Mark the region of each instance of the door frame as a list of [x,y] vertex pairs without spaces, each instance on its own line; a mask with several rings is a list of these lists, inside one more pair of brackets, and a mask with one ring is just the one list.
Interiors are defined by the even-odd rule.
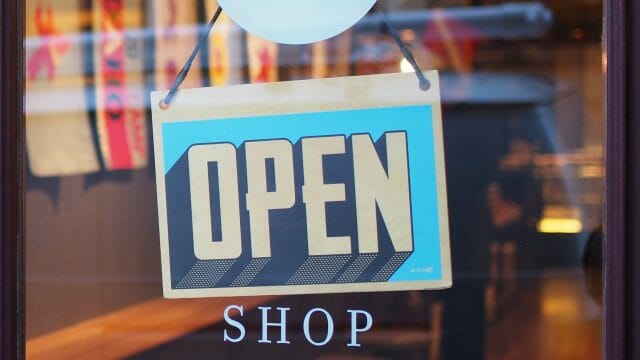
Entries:
[[605,159],[606,169],[605,234],[604,317],[604,353],[607,359],[640,359],[640,345],[637,341],[640,337],[640,154],[640,0],[605,0],[604,46],[605,98]]
[[[604,354],[607,359],[640,359],[640,334],[640,0],[604,0],[604,25],[605,95],[605,153],[606,175],[605,227]],[[24,258],[24,211],[25,137],[23,103],[24,75],[24,0],[0,1],[0,134],[0,359],[24,358]]]
[[19,0],[0,1],[0,162],[0,359],[24,358],[24,250],[24,178],[25,170],[24,143],[24,119],[23,104],[24,68],[23,64],[24,54],[23,44],[24,36],[24,2]]

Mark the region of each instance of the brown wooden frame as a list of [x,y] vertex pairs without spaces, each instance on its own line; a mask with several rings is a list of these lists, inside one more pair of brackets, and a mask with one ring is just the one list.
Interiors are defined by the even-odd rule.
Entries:
[[23,258],[24,231],[23,220],[24,198],[23,193],[24,159],[23,84],[23,64],[24,14],[22,1],[11,0],[0,2],[0,129],[0,308],[0,358],[6,359],[22,358],[24,353],[23,336],[23,323],[24,319],[23,292]]
[[640,226],[640,116],[640,0],[606,0],[605,5],[606,93],[606,188],[605,247],[605,287],[604,291],[605,305],[604,354],[607,359],[640,359],[640,346],[637,341],[640,333]]
[[[606,183],[605,252],[605,355],[607,359],[640,359],[640,345],[636,340],[640,339],[640,122],[640,0],[605,0],[606,80]],[[23,0],[0,1],[0,129],[0,359],[11,359],[24,357],[24,305],[24,256],[23,252],[24,236],[24,179],[23,64],[24,14]]]

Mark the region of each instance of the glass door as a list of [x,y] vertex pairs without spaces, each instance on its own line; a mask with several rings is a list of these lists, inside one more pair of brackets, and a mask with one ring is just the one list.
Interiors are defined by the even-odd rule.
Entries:
[[[183,88],[234,85],[412,71],[384,24],[382,10],[424,70],[439,70],[440,79],[454,286],[448,290],[163,300],[149,92],[169,88],[215,10],[214,0],[25,0],[25,12],[25,225],[26,353],[28,358],[164,358],[257,357],[274,358],[591,359],[602,358],[603,211],[605,174],[603,151],[605,137],[602,38],[603,5],[600,1],[518,2],[454,0],[430,1],[382,1],[352,28],[328,40],[308,45],[281,45],[259,38],[236,25],[224,12],[186,79]],[[367,312],[373,320],[369,330],[354,320],[349,310]],[[324,312],[310,320],[315,308]],[[354,347],[354,330],[360,341]]]

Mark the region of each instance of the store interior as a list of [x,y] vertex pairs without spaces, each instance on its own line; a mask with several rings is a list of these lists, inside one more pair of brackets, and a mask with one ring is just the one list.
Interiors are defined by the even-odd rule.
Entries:
[[[440,359],[601,359],[602,355],[602,212],[604,199],[602,2],[598,0],[543,1],[449,0],[382,0],[352,28],[328,40],[306,45],[280,45],[246,32],[223,13],[181,87],[193,88],[413,71],[389,33],[385,21],[395,29],[424,70],[439,70],[453,276],[452,289],[421,291],[167,300],[163,296],[149,92],[169,89],[218,5],[212,0],[26,0],[26,8],[26,260],[26,357],[36,359],[101,358],[160,359],[187,358]],[[289,345],[260,343],[262,318],[257,306],[289,307]],[[335,316],[335,336],[325,347],[314,346],[305,340],[301,325],[308,310],[319,306]],[[375,327],[361,338],[363,347],[348,348],[350,320],[346,309],[367,309],[375,318]],[[231,304],[243,305],[246,340],[240,343],[224,342],[224,309]],[[124,125],[117,129],[105,125],[114,108],[105,95],[119,96]],[[312,324],[312,331],[323,337],[324,324]],[[120,131],[120,142],[110,140]]]

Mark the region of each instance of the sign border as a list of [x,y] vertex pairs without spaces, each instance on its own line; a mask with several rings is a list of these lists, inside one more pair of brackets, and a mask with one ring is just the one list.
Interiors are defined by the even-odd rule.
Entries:
[[[437,71],[425,71],[424,75],[432,85],[426,92],[420,89],[414,74],[389,74],[269,83],[181,90],[168,110],[161,110],[159,104],[168,91],[151,92],[151,104],[153,119],[153,130],[162,270],[163,292],[165,298],[183,298],[304,294],[328,293],[371,292],[440,289],[452,287],[451,262],[442,119],[440,101],[440,91]],[[331,284],[265,286],[230,288],[172,289],[171,278],[166,197],[165,170],[162,125],[168,122],[176,123],[203,120],[217,120],[246,117],[382,108],[428,104],[432,110],[436,179],[439,223],[442,280]]]

